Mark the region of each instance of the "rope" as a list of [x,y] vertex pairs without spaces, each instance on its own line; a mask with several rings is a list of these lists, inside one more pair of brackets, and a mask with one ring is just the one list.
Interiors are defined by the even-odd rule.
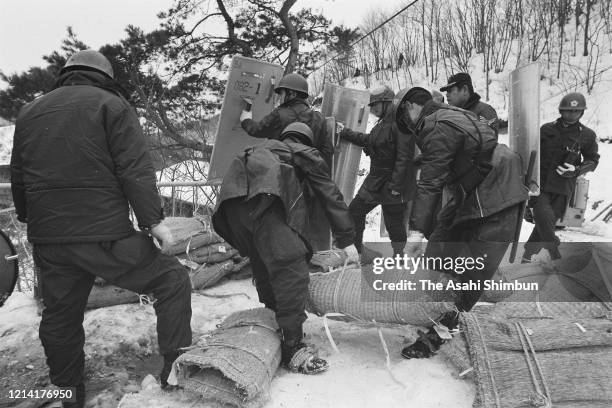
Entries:
[[[409,389],[406,385],[397,379],[392,371],[391,367],[390,356],[389,350],[384,337],[381,327],[377,326],[378,335],[385,353],[386,364],[385,364],[388,371],[392,380],[396,383],[401,386],[405,389]],[[372,322],[377,325],[377,323],[373,318]]]
[[486,366],[487,366],[487,371],[491,385],[491,388],[494,394],[496,406],[497,408],[501,408],[501,403],[497,388],[493,374],[493,371],[491,366],[490,359],[486,342],[480,325],[477,317],[474,316],[474,320],[478,333],[478,335],[482,343]]
[[[540,407],[552,408],[552,404],[548,387],[541,367],[526,327],[520,321],[515,323],[520,341],[525,355],[526,360],[531,376],[533,384],[536,390],[536,395],[529,399],[532,405]],[[542,386],[545,388],[543,393],[536,376],[536,374],[529,356],[529,351],[532,353],[534,362],[542,382]]]
[[[414,0],[390,17],[363,36],[349,45],[347,49],[351,49],[354,46],[368,37],[376,31],[402,13],[420,0]],[[325,61],[320,65],[314,68],[309,75],[317,71],[321,68],[325,66],[330,62],[338,58],[346,53],[338,53],[334,56]]]
[[332,300],[334,311],[335,312],[339,312],[338,301],[338,296],[340,288],[340,284],[342,281],[348,262],[348,257],[345,261],[336,281],[336,282],[333,295]]
[[327,316],[329,315],[327,314],[326,313],[323,317],[323,322],[325,331],[327,338],[335,352],[339,354],[339,350],[332,336],[331,332],[329,328]]

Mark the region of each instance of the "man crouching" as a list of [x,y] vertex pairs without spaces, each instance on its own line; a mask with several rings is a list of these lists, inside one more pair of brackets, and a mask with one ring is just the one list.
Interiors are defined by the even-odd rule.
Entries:
[[281,332],[282,364],[293,372],[312,374],[324,371],[328,368],[327,362],[317,356],[315,351],[303,343],[302,323],[306,320],[305,307],[308,292],[309,274],[307,263],[312,254],[311,247],[304,237],[307,223],[307,201],[315,199],[322,203],[336,240],[336,246],[346,251],[349,261],[358,262],[358,253],[353,243],[354,235],[354,226],[341,193],[330,177],[328,167],[316,149],[312,147],[313,133],[305,123],[295,122],[284,128],[280,140],[268,140],[261,144],[247,149],[233,160],[223,180],[213,220],[214,230],[244,256],[250,257],[259,300],[268,308],[274,311]]

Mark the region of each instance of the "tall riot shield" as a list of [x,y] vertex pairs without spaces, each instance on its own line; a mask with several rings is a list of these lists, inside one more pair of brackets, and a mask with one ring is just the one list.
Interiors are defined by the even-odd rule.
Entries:
[[540,74],[538,62],[513,70],[510,75],[509,133],[509,142],[510,148],[519,154],[523,160],[524,172],[527,176],[526,183],[530,190],[530,195],[538,195],[540,191],[540,94],[539,86]]
[[283,70],[282,66],[236,55],[232,60],[223,101],[214,145],[210,162],[209,179],[212,183],[220,183],[231,162],[235,155],[242,151],[248,146],[256,144],[262,140],[250,136],[241,128],[239,117],[246,104],[244,97],[252,101],[253,119],[260,120],[274,109],[274,88],[283,75]]
[[[365,132],[369,113],[369,92],[361,90],[351,89],[331,84],[326,84],[324,90],[321,111],[324,116],[332,116],[347,127],[356,131]],[[340,139],[335,150],[333,178],[343,195],[344,199],[347,204],[352,200],[357,179],[362,148]]]

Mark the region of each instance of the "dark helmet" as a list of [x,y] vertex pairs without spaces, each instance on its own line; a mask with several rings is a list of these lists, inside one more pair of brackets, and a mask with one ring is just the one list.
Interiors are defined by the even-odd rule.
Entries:
[[392,89],[385,85],[374,89],[370,90],[370,94],[369,107],[378,102],[393,101],[395,94]]
[[274,92],[278,93],[282,89],[286,89],[295,91],[303,93],[308,95],[308,84],[306,79],[302,76],[296,73],[292,73],[284,76],[276,87]]
[[281,141],[285,140],[287,137],[292,136],[297,138],[301,142],[309,146],[313,146],[314,135],[311,129],[307,124],[300,122],[293,122],[286,127],[282,132],[280,138]]
[[72,67],[85,67],[92,68],[104,74],[114,80],[114,73],[111,64],[105,56],[99,52],[92,49],[88,49],[86,50],[78,51],[70,57],[60,72],[62,74]]
[[431,93],[427,89],[420,87],[414,87],[410,88],[406,88],[402,89],[397,93],[393,99],[393,114],[395,119],[397,120],[399,119],[398,114],[400,113],[400,109],[403,103],[407,101],[411,97],[417,95],[422,96],[426,99],[432,99]]
[[584,96],[580,93],[576,92],[573,92],[566,95],[562,98],[558,107],[559,111],[566,110],[586,110],[586,101]]

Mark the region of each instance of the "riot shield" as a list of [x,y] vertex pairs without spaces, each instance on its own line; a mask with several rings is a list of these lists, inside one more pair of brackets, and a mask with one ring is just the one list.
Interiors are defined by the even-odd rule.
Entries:
[[[539,107],[540,101],[540,94],[539,87],[540,75],[539,64],[536,62],[512,71],[509,78],[510,99],[509,108],[509,147],[521,156],[523,165],[524,181],[529,190],[529,195],[540,195],[540,111]],[[512,264],[515,260],[526,205],[526,201],[520,208],[515,229],[509,260]]]
[[[345,88],[337,85],[325,84],[321,113],[325,116],[332,116],[347,127],[356,131],[365,132],[369,113],[369,95],[367,91]],[[343,195],[345,201],[348,205],[353,197],[362,150],[362,148],[340,139],[335,145],[333,178]]]
[[521,156],[523,163],[523,171],[527,176],[526,183],[531,195],[539,195],[540,191],[540,96],[539,86],[540,74],[538,62],[513,70],[510,75],[509,133],[509,147]]
[[249,136],[241,127],[239,118],[243,109],[246,105],[245,98],[252,102],[253,119],[257,121],[261,119],[272,111],[274,107],[274,88],[283,75],[283,70],[282,66],[236,55],[232,60],[225,91],[216,135],[211,158],[208,177],[211,184],[219,184],[228,168],[233,158],[247,147],[258,143],[263,140]]
[[6,300],[12,293],[16,284],[18,277],[18,259],[16,251],[9,238],[4,232],[0,230],[0,306],[2,306]]

